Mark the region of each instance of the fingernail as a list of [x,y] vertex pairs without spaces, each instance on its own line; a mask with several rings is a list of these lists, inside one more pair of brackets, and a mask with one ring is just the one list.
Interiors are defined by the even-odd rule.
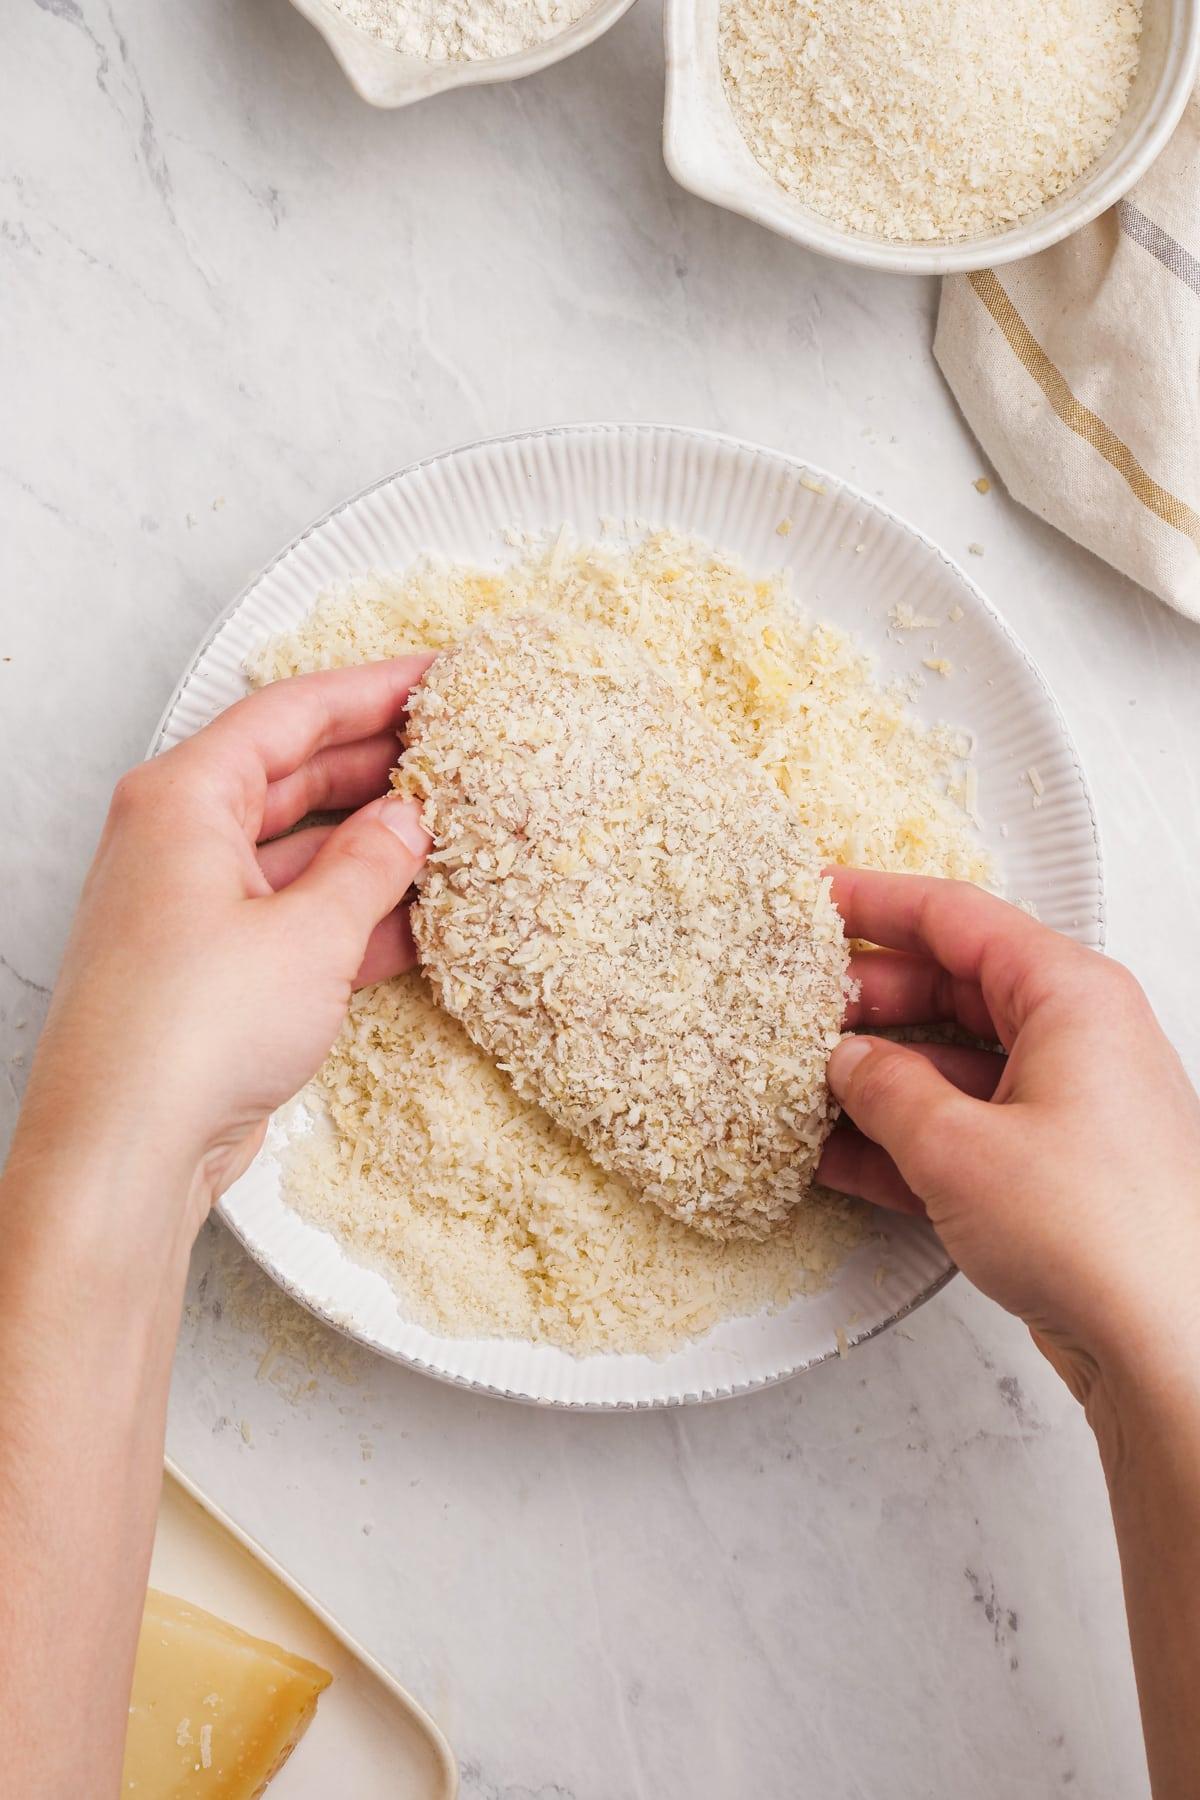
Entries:
[[843,1039],[832,1053],[828,1067],[827,1076],[831,1088],[837,1096],[848,1086],[854,1071],[865,1058],[870,1055],[875,1047],[874,1041],[869,1038],[850,1036]]
[[384,802],[379,815],[382,822],[418,857],[424,859],[432,846],[432,839],[421,823],[419,802],[390,797]]

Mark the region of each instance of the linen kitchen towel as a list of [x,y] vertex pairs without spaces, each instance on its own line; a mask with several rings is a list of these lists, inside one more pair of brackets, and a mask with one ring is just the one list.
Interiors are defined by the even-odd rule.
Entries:
[[1008,266],[944,279],[934,352],[968,422],[1013,497],[1186,615],[1200,620],[1200,97],[1194,95],[1180,126],[1158,161],[1122,203],[1058,246]]

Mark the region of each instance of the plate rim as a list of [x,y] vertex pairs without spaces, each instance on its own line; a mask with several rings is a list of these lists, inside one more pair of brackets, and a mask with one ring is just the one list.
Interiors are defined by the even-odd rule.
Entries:
[[[374,493],[473,452],[503,449],[533,440],[596,436],[669,437],[776,462],[794,476],[809,476],[828,483],[868,511],[881,516],[929,552],[964,585],[1035,682],[1049,706],[1070,759],[1087,812],[1095,857],[1097,949],[1104,950],[1107,942],[1106,860],[1096,804],[1079,751],[1058,697],[1020,636],[965,568],[915,524],[852,481],[801,456],[718,430],[641,421],[583,420],[471,438],[401,466],[340,500],[301,529],[244,584],[231,602],[216,616],[195,648],[160,715],[149,743],[148,758],[159,754],[171,719],[210,648],[263,582],[306,541]],[[212,1210],[250,1256],[288,1296],[347,1339],[419,1373],[479,1395],[563,1411],[598,1413],[646,1411],[732,1399],[786,1382],[843,1355],[839,1343],[768,1374],[726,1384],[640,1399],[562,1398],[533,1394],[436,1366],[418,1354],[384,1344],[366,1330],[356,1328],[299,1290],[290,1278],[265,1262],[228,1212],[222,1196]],[[944,1268],[890,1316],[865,1329],[848,1328],[844,1334],[847,1351],[893,1328],[941,1292],[959,1271],[943,1249]]]

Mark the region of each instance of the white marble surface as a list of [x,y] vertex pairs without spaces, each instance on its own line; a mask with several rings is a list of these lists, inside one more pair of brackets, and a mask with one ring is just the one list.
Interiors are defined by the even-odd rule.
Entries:
[[[1112,947],[1134,964],[1196,1071],[1200,1038],[1175,943],[1200,925],[1194,846],[1200,757],[1200,633],[973,481],[984,467],[929,358],[933,287],[828,265],[676,190],[659,160],[660,17],[648,0],[591,51],[526,83],[448,96],[392,116],[364,109],[288,0],[10,0],[0,56],[0,735],[5,763],[0,978],[0,1123],[7,1126],[111,780],[140,752],[191,646],[248,575],[328,504],[406,460],[477,435],[572,417],[650,418],[716,427],[810,455],[876,491],[956,553],[982,542],[981,578],[1056,685],[1098,793],[1108,853]],[[958,1283],[906,1326],[831,1367],[755,1398],[684,1414],[581,1419],[486,1403],[365,1358],[343,1379],[255,1379],[261,1348],[213,1273],[188,1318],[172,1418],[172,1448],[431,1704],[462,1754],[466,1800],[918,1800],[937,1794],[1135,1800],[1146,1792],[1114,1552],[1092,1446],[1074,1408],[1018,1329]]]

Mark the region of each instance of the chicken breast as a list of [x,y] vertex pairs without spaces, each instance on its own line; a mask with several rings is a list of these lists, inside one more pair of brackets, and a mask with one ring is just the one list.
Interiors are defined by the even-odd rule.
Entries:
[[527,1096],[582,1142],[593,1159],[671,1214],[714,1236],[762,1236],[803,1197],[834,1116],[824,1070],[840,1035],[848,982],[848,947],[812,842],[770,777],[730,746],[625,639],[553,614],[488,620],[433,666],[413,696],[397,786],[421,800],[435,845],[412,910],[414,936],[435,996]]

